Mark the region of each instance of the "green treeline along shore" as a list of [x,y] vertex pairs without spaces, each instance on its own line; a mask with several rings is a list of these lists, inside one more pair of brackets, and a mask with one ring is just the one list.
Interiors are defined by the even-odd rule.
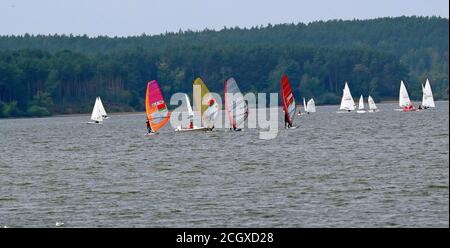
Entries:
[[211,91],[223,94],[224,81],[233,75],[244,94],[248,92],[278,92],[282,73],[288,74],[296,99],[314,97],[317,104],[339,104],[343,87],[347,80],[354,95],[370,95],[377,101],[398,99],[400,79],[405,82],[412,99],[421,99],[422,93],[421,85],[428,77],[436,100],[449,99],[449,19],[439,17],[402,17],[346,21],[340,20],[320,21],[309,23],[271,25],[247,28],[233,28],[225,27],[221,30],[182,31],[157,35],[145,35],[126,37],[56,35],[38,35],[0,36],[0,117],[41,116],[90,112],[96,96],[101,96],[108,112],[123,111],[142,111],[144,107],[145,88],[148,80],[157,79],[167,100],[173,93],[180,92],[192,93],[192,83],[196,77],[202,77]]

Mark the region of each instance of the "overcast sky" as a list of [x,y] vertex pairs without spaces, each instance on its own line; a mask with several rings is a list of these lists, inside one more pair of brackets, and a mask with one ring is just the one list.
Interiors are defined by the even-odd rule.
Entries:
[[124,36],[145,34],[158,34],[170,31],[187,30],[220,29],[224,27],[247,27],[271,24],[304,22],[305,23],[318,20],[343,19],[367,19],[379,17],[409,15],[449,17],[449,0],[274,0],[270,1],[264,0],[0,0],[0,35],[21,34],[27,33],[32,34],[86,34],[90,36],[104,35],[113,36]]

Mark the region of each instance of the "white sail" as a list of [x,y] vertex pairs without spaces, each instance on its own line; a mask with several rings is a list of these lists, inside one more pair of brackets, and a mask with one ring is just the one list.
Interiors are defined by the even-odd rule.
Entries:
[[187,109],[189,117],[189,120],[193,120],[194,114],[192,107],[190,103],[190,102],[189,98],[187,94],[185,94],[186,104]]
[[204,102],[207,103],[208,106],[203,115],[203,120],[207,128],[212,128],[214,127],[214,121],[215,121],[218,114],[218,105],[213,96],[209,93],[205,95],[207,101]]
[[360,110],[364,110],[364,104],[363,95],[361,95],[359,100],[359,104],[358,109]]
[[307,110],[305,111],[310,112],[312,113],[317,111],[316,110],[316,109],[314,100],[312,98],[308,101],[307,106]]
[[399,96],[399,106],[403,108],[403,107],[412,105],[406,88],[402,80],[401,82]]
[[430,84],[428,78],[426,81],[425,87],[423,87],[423,97],[422,104],[425,108],[426,107],[434,108],[435,106],[434,100]]
[[349,88],[347,82],[346,82],[344,87],[343,94],[340,107],[340,110],[351,110],[349,111],[355,110],[355,104],[353,99]]
[[225,101],[225,107],[231,123],[234,129],[240,129],[244,127],[244,122],[248,116],[248,108],[244,98],[234,78],[229,78],[225,83],[224,93]]
[[99,105],[100,112],[103,118],[108,118],[108,116],[104,107],[100,98],[101,97],[97,97],[96,101],[98,101]]
[[372,97],[369,95],[368,100],[369,110],[373,110],[373,111],[377,110],[377,107]]
[[426,102],[426,97],[425,88],[423,84],[421,85],[422,87],[422,93],[423,91],[422,100],[422,106],[425,106]]
[[102,122],[103,120],[103,118],[100,105],[101,104],[100,100],[99,102],[97,97],[96,99],[91,116],[91,120],[98,122]]
[[304,97],[303,100],[303,107],[305,112],[308,112],[307,105]]

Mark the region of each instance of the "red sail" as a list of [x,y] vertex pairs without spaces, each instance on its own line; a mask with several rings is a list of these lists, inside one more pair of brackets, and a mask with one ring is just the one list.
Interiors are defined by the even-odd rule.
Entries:
[[295,100],[292,91],[292,89],[287,76],[283,75],[281,82],[281,96],[283,107],[284,113],[285,111],[285,116],[287,120],[292,127],[293,124],[293,120],[295,113],[296,109]]

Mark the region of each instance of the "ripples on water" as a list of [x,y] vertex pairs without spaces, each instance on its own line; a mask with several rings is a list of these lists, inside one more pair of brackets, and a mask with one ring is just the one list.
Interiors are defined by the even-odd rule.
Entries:
[[271,140],[258,140],[258,130],[247,130],[235,133],[224,129],[208,133],[175,133],[168,124],[158,135],[149,138],[145,137],[145,118],[143,113],[114,115],[101,126],[84,124],[90,116],[75,116],[29,119],[0,119],[0,225],[12,227],[54,227],[56,222],[65,222],[64,227],[449,227],[449,117],[448,102],[437,102],[437,110],[408,113],[394,112],[395,104],[378,104],[382,112],[359,114],[336,114],[337,106],[317,106],[317,113],[296,118],[297,129],[283,130],[281,111],[278,137]]

